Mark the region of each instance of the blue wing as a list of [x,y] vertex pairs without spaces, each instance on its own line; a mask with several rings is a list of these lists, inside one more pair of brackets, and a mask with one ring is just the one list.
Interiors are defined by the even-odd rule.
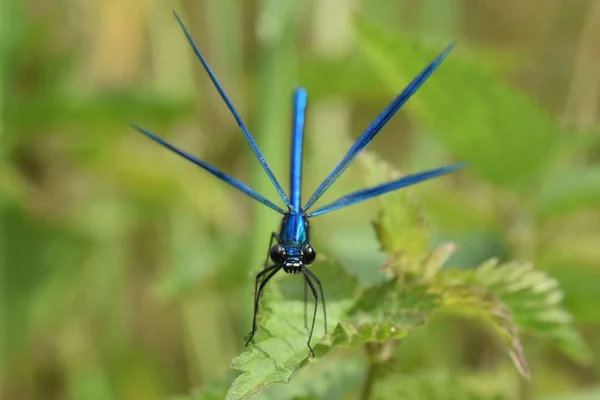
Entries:
[[307,211],[339,177],[359,154],[364,149],[395,114],[399,109],[416,91],[429,77],[443,61],[454,46],[452,43],[409,84],[399,96],[394,99],[357,140],[341,161],[320,185],[309,199],[304,208]]
[[395,190],[409,186],[453,172],[465,166],[467,163],[460,163],[437,169],[406,176],[397,180],[386,183],[375,187],[364,189],[342,197],[335,201],[307,215],[313,217],[343,208],[381,195]]
[[291,205],[283,189],[277,180],[257,144],[251,135],[240,116],[233,105],[203,56],[190,35],[185,26],[175,11],[173,13],[193,49],[223,100],[226,104],[246,138],[246,139],[266,173],[287,207]]
[[290,188],[290,197],[292,210],[300,211],[301,207],[301,188],[302,166],[303,139],[305,118],[307,103],[307,92],[302,88],[297,88],[294,94],[293,117],[293,126],[291,146]]
[[134,124],[130,125],[135,129],[149,138],[181,156],[204,169],[223,181],[234,187],[249,196],[281,214],[286,213],[281,208],[262,196],[246,185],[227,174],[222,172],[213,166],[175,147],[153,133]]

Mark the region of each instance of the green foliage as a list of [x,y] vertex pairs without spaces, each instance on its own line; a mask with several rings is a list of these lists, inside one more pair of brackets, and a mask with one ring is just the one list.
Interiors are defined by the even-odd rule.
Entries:
[[[307,359],[302,281],[281,273],[264,297],[256,345],[243,349],[252,309],[250,269],[258,268],[277,215],[133,132],[127,123],[138,122],[272,198],[277,196],[172,17],[171,6],[162,1],[72,2],[5,1],[0,14],[0,398],[65,398],[224,399],[233,381],[238,397],[277,400],[415,399],[584,400],[599,398],[597,367],[586,364],[593,356],[573,326],[581,327],[596,356],[600,354],[597,301],[600,288],[599,133],[596,122],[597,72],[585,41],[596,22],[591,0],[564,9],[559,2],[545,2],[534,10],[515,2],[492,9],[462,0],[414,2],[389,0],[362,2],[359,13],[377,18],[378,27],[359,18],[354,42],[350,15],[353,2],[317,3],[265,1],[231,10],[237,0],[182,2],[177,8],[284,186],[287,178],[290,94],[295,83],[309,89],[304,178],[306,190],[314,188],[342,154],[346,136],[356,137],[372,119],[450,40],[458,42],[448,59],[387,126],[370,147],[407,173],[460,160],[471,161],[465,171],[417,187],[416,191],[404,190],[314,221],[312,233],[320,257],[313,269],[324,282],[329,314],[329,334],[324,334],[321,309],[313,342],[318,358]],[[368,186],[400,175],[369,153],[361,158]],[[328,195],[359,188],[359,177],[351,167]],[[505,353],[511,354],[523,374],[531,364],[532,382],[521,379]],[[376,210],[375,234],[366,228]],[[240,353],[234,365],[243,371],[227,370],[231,359]],[[559,29],[546,29],[549,14]]]
[[356,357],[350,354],[334,354],[324,362],[312,363],[309,368],[304,368],[294,377],[293,384],[287,385],[273,385],[259,395],[261,400],[278,400],[307,398],[314,399],[329,399],[333,400],[342,399],[348,392],[355,391],[360,387],[364,370],[364,365],[365,361],[363,357]]
[[[487,180],[500,184],[531,182],[548,164],[555,154],[559,133],[553,121],[534,105],[531,100],[502,81],[498,74],[488,68],[459,45],[412,99],[407,103],[406,108],[421,121],[459,158],[470,163],[475,171]],[[359,45],[373,65],[375,70],[389,87],[392,94],[396,93],[433,59],[438,51],[431,51],[404,36],[391,35],[363,19],[358,19],[356,23]]]
[[551,216],[562,215],[600,207],[600,166],[595,166],[590,166],[573,168],[564,170],[547,178],[541,188],[538,211],[541,217],[546,219]]
[[312,57],[301,60],[299,67],[299,80],[310,94],[311,103],[322,99],[326,99],[330,96],[337,96],[347,98],[365,98],[376,97],[381,93],[384,88],[384,84],[377,84],[360,78],[370,73],[370,67],[368,63],[360,54],[353,53],[348,56],[334,59],[322,57]]
[[[507,330],[519,328],[551,343],[567,355],[580,362],[590,362],[590,351],[574,328],[572,316],[562,307],[563,293],[556,280],[552,278],[542,271],[535,270],[531,264],[515,262],[500,264],[495,260],[490,260],[474,270],[447,271],[441,275],[443,281],[452,285],[468,285],[472,288],[485,289],[475,296],[476,301],[481,301],[480,308],[489,310],[490,317],[498,317],[502,319],[510,317],[516,324]],[[463,305],[459,301],[457,309],[459,313]],[[511,344],[512,338],[506,337],[507,344]],[[501,336],[511,336],[509,332]]]
[[[427,252],[429,245],[430,237],[423,211],[411,190],[400,190],[379,198],[381,209],[379,217],[374,223],[376,234],[381,246],[381,250],[388,254],[401,252],[405,262],[409,259],[417,259]],[[399,178],[400,174],[391,168],[388,164],[381,162],[371,152],[365,152],[361,158],[363,167],[366,171],[366,181],[371,187],[382,183]]]
[[[357,292],[358,282],[337,264],[319,264],[315,271],[321,278],[327,294],[328,323],[335,328],[328,333],[317,331],[316,338],[322,337],[314,347],[316,359],[309,358],[305,344],[307,333],[303,327],[304,309],[298,293],[289,284],[270,291],[262,302],[259,333],[254,346],[233,360],[232,368],[244,371],[234,382],[227,394],[227,399],[242,399],[255,395],[274,383],[288,383],[304,368],[310,368],[333,350],[340,348],[372,347],[374,343],[397,345],[415,329],[426,324],[431,317],[440,312],[458,314],[480,321],[501,339],[519,372],[527,378],[530,373],[519,336],[519,330],[529,332],[548,341],[578,361],[589,361],[589,351],[573,326],[572,317],[561,307],[562,295],[556,281],[543,272],[534,270],[530,264],[516,262],[500,264],[492,260],[472,270],[456,269],[440,269],[454,250],[453,246],[444,245],[430,254],[418,253],[418,249],[426,249],[427,235],[422,214],[415,215],[416,201],[413,194],[409,190],[401,194],[395,194],[384,200],[375,227],[383,249],[391,257],[384,267],[389,277],[382,283],[364,286]],[[360,159],[372,180],[374,174],[387,180],[399,175],[390,166],[367,154]],[[455,398],[491,399],[497,397],[479,397],[466,391],[457,393]],[[379,393],[410,393],[409,389],[397,387],[397,390],[385,389]],[[377,384],[383,386],[396,385],[392,378]],[[416,384],[413,388],[416,394],[429,390]],[[439,398],[435,391],[444,389],[442,384],[434,390],[429,398]],[[382,351],[374,355],[375,360],[385,356]],[[402,249],[402,242],[407,243],[407,252]],[[323,323],[319,318],[317,326]],[[416,238],[411,242],[406,238]]]
[[[305,310],[301,290],[294,290],[294,286],[301,287],[302,281],[296,280],[296,285],[278,285],[276,290],[272,282],[261,302],[261,311],[259,317],[259,328],[251,348],[232,360],[232,367],[243,372],[232,385],[227,394],[227,399],[242,399],[260,392],[273,383],[288,383],[299,371],[303,367],[311,363],[306,344],[308,333],[304,327]],[[345,273],[338,264],[322,263],[315,270],[327,292],[327,308],[329,329],[342,318],[344,310],[348,308],[358,283]],[[314,342],[324,334],[322,309],[316,320]],[[314,349],[317,357],[324,355],[328,349],[319,343]],[[308,312],[309,323],[313,308],[309,305]],[[278,278],[292,278],[279,276]]]
[[404,375],[396,364],[392,364],[387,366],[378,373],[371,398],[375,400],[392,400],[396,399],[417,400],[505,400],[502,395],[469,383],[455,375],[440,371],[429,371],[425,373],[420,373]]

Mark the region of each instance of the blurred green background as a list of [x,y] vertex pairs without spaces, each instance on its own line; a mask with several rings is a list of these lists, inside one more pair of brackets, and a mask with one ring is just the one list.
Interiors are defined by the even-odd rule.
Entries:
[[[278,198],[170,13],[178,11],[257,140],[280,181],[287,182],[291,93],[296,83],[307,87],[310,101],[304,160],[305,197],[343,156],[350,143],[429,60],[453,40],[459,44],[441,68],[393,120],[369,148],[404,172],[465,160],[472,164],[468,170],[416,188],[438,241],[455,241],[460,247],[451,264],[467,268],[493,256],[532,262],[558,279],[566,293],[565,302],[597,358],[600,353],[600,131],[598,124],[600,93],[600,3],[593,0],[570,2],[539,0],[425,0],[211,1],[107,0],[100,2],[25,0],[3,0],[0,19],[0,399],[162,399],[230,376],[229,361],[242,350],[250,325],[253,276],[262,263],[271,231],[277,227],[277,215],[129,129],[128,122],[138,123],[244,181],[271,200]],[[511,388],[514,399],[600,399],[600,372],[595,365],[580,365],[527,336],[523,342],[535,377],[528,383],[520,380],[496,342],[473,323],[440,319],[422,330],[403,348],[406,370],[457,370],[475,374],[480,383]],[[322,247],[363,278],[375,280],[383,259],[370,224],[378,210],[375,201],[314,219],[313,234]],[[324,198],[331,200],[363,185],[360,170],[352,167]]]

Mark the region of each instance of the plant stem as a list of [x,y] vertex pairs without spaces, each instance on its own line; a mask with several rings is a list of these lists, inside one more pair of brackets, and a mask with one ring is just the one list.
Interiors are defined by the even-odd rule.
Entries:
[[367,373],[364,384],[362,390],[360,400],[370,400],[373,388],[375,382],[379,367],[379,365],[375,363],[370,363],[368,368]]
[[369,360],[369,364],[360,397],[361,400],[369,400],[371,397],[373,392],[373,388],[382,367],[383,366],[391,362],[394,351],[398,342],[394,341],[390,341],[382,343],[370,342],[365,345],[365,349]]

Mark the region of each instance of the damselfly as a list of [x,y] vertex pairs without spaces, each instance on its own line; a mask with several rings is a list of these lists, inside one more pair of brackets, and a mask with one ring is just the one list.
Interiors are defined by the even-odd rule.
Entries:
[[293,96],[293,122],[291,146],[290,188],[289,197],[277,180],[266,160],[252,136],[178,15],[174,13],[176,18],[186,37],[220,95],[232,114],[259,162],[287,208],[281,208],[255,191],[245,184],[205,162],[175,147],[153,133],[136,125],[131,125],[137,130],[151,139],[183,157],[254,199],[282,215],[279,233],[272,232],[267,258],[263,270],[257,274],[255,281],[254,312],[252,328],[246,346],[250,343],[257,329],[257,316],[259,309],[259,300],[264,287],[275,274],[281,270],[287,273],[302,274],[306,292],[309,288],[315,301],[307,345],[313,357],[314,353],[310,344],[313,334],[319,300],[322,302],[326,333],[327,323],[324,292],[320,280],[308,267],[316,259],[316,250],[311,246],[309,218],[325,214],[384,194],[405,187],[450,173],[462,167],[464,163],[456,164],[403,177],[399,179],[349,194],[311,212],[309,211],[317,201],[342,174],[352,162],[367,146],[399,109],[431,75],[447,56],[454,45],[449,46],[414,79],[382,112],[357,140],[339,163],[318,187],[305,204],[301,206],[301,189],[303,138],[307,100],[307,92],[301,88],[296,89]]

